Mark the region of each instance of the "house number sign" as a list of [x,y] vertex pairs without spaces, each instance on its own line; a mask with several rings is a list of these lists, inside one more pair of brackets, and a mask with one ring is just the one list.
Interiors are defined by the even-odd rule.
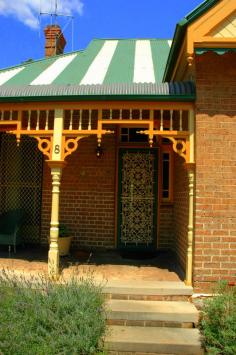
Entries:
[[60,148],[59,144],[56,144],[54,149],[54,153],[57,154],[61,153],[60,152]]

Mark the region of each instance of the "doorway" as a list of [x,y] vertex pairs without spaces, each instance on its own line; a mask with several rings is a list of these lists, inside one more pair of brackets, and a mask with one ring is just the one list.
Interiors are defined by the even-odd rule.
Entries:
[[157,199],[158,179],[158,149],[142,148],[120,148],[119,152],[118,181],[118,232],[117,245],[119,249],[130,251],[154,251],[156,248],[157,234],[157,209],[158,203]]

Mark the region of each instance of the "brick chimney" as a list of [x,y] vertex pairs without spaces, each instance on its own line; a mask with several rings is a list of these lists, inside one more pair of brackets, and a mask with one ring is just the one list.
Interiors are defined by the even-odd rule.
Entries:
[[66,41],[59,25],[49,25],[44,28],[45,37],[45,57],[49,57],[54,55],[63,54],[66,43]]

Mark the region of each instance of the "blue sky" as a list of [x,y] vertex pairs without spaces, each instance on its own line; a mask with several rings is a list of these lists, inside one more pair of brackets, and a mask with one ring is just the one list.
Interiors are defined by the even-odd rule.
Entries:
[[[174,33],[176,23],[184,17],[189,12],[204,1],[201,0],[94,0],[58,0],[59,11],[67,12],[74,15],[74,50],[85,48],[93,38],[172,38]],[[50,23],[50,17],[45,16],[41,17],[41,26],[38,27],[37,16],[39,9],[40,0],[0,0],[0,39],[1,45],[0,68],[3,68],[18,64],[30,58],[36,60],[44,57],[44,38],[43,29],[45,25]],[[65,52],[72,51],[72,43],[71,39],[72,27],[65,18],[59,18],[58,21],[62,28],[66,26],[65,35],[67,42]],[[55,0],[41,0],[41,11],[51,11],[51,6],[54,6]]]

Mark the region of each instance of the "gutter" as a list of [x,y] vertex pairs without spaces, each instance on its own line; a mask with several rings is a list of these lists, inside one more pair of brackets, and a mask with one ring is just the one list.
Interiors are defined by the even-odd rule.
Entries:
[[73,102],[96,101],[149,101],[153,102],[155,101],[166,102],[170,101],[175,102],[193,102],[196,98],[195,94],[190,95],[95,95],[73,96],[42,96],[38,97],[34,96],[23,97],[0,97],[0,103],[13,103],[36,102],[57,102],[61,101],[66,102]]

